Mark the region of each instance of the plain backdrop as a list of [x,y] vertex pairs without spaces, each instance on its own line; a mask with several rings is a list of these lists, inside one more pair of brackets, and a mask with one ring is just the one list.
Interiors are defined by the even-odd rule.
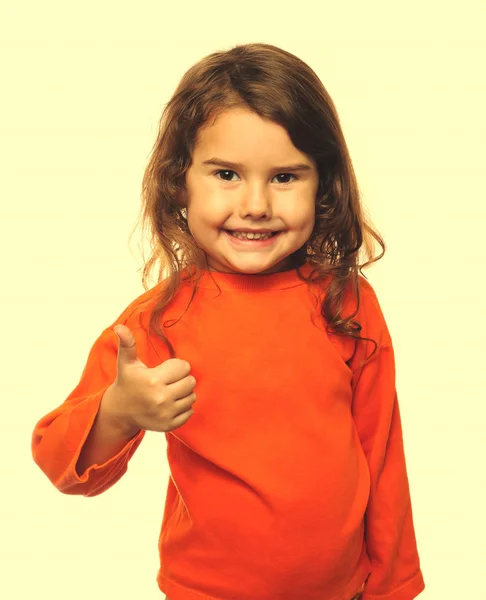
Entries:
[[138,3],[19,1],[1,4],[0,208],[2,279],[0,467],[0,596],[9,600],[163,599],[155,581],[158,565],[157,540],[169,474],[164,435],[148,432],[122,480],[98,498],[66,496],[58,492],[31,459],[32,427],[45,414],[62,403],[78,382],[89,351],[97,336],[142,292],[140,234],[127,241],[138,214],[142,177],[163,108],[186,69],[211,52],[247,42],[269,42],[298,55],[316,71],[336,104],[367,209],[388,247],[384,258],[365,272],[377,293],[394,342],[399,397],[418,546],[427,587],[422,600],[486,599],[486,475],[485,261],[486,55],[486,11],[484,2],[363,2],[239,3],[201,2],[171,3],[142,0]]

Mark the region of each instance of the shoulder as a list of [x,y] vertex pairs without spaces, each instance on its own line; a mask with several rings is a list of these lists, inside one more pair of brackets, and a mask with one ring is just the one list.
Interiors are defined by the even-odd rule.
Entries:
[[164,282],[162,282],[141,294],[132,301],[126,307],[118,317],[112,326],[116,325],[118,323],[122,323],[128,326],[137,324],[141,326],[145,316],[150,314],[156,305],[159,298],[162,286]]
[[[388,345],[392,342],[389,330],[383,310],[376,291],[374,287],[366,277],[358,273],[356,287],[356,280],[351,277],[348,281],[342,299],[341,310],[341,314],[344,319],[351,316],[352,320],[359,322],[361,326],[360,336],[373,339],[379,347]],[[332,276],[328,276],[321,283],[322,286],[321,290],[326,294],[333,280]]]
[[149,329],[150,316],[157,303],[163,282],[160,282],[149,290],[144,292],[131,301],[111,323],[106,326],[98,337],[91,352],[98,357],[107,354],[116,356],[119,344],[118,337],[114,330],[115,326],[121,324],[129,328],[134,336],[137,346],[137,352],[141,360],[150,367],[155,360],[154,365],[159,363],[159,357],[153,355],[153,340],[150,340]]
[[113,329],[118,324],[122,324],[131,329],[134,333],[138,330],[139,332],[148,331],[149,325],[150,317],[160,298],[161,292],[167,280],[163,280],[150,289],[142,293],[129,303],[115,319],[105,328],[105,332],[109,335],[111,331],[116,340],[117,339]]
[[384,346],[392,342],[384,312],[375,289],[367,278],[359,274],[358,278],[359,298],[360,304],[357,317],[363,327],[362,335],[373,338],[377,342],[379,346]]

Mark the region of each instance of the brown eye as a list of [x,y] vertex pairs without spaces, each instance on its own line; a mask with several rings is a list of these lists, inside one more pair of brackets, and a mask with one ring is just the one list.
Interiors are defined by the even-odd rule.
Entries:
[[[235,173],[234,171],[228,170],[218,170],[220,171],[216,171],[215,174],[224,173]],[[226,181],[225,179],[222,180]]]
[[[286,176],[294,177],[294,179],[296,179],[298,178],[294,175],[289,173],[281,173],[283,174],[278,174],[276,177],[281,175]],[[279,183],[287,184],[291,183],[291,181],[287,182],[281,182]]]
[[[292,177],[296,180],[299,178],[293,174],[289,173],[280,173],[275,176],[275,177],[284,176],[288,176]],[[232,173],[236,174],[236,172],[232,170],[219,170],[214,173],[216,176],[220,173]],[[279,182],[283,185],[287,185],[293,182],[291,181],[287,181],[289,182]],[[222,180],[224,181],[231,182],[231,180],[223,179]]]

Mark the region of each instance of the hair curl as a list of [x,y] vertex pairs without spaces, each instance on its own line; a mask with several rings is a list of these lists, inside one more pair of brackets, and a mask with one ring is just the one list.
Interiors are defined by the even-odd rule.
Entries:
[[[159,263],[157,282],[165,280],[150,318],[149,328],[168,346],[171,357],[176,357],[175,349],[159,326],[161,314],[178,291],[182,279],[196,276],[188,309],[195,295],[202,270],[208,271],[207,257],[189,231],[184,205],[179,194],[185,190],[185,174],[189,167],[199,131],[222,112],[233,107],[243,107],[284,127],[295,147],[313,158],[318,167],[319,185],[316,197],[314,229],[307,243],[294,254],[298,275],[303,281],[313,282],[332,275],[319,311],[334,333],[373,342],[377,351],[377,341],[358,336],[363,326],[352,318],[358,313],[360,304],[359,275],[365,267],[382,258],[385,252],[385,242],[365,218],[355,173],[334,103],[315,72],[304,62],[293,54],[270,44],[250,43],[210,54],[191,67],[184,75],[160,118],[158,133],[143,176],[140,212],[135,229],[141,218],[142,230],[149,229],[151,254],[143,266],[142,285],[147,292],[151,270]],[[345,318],[341,317],[344,295],[350,287],[358,303],[355,312]],[[309,279],[305,279],[299,268],[306,260],[314,264]],[[382,246],[382,254],[372,258],[372,237]],[[368,261],[359,265],[359,250],[363,247]]]

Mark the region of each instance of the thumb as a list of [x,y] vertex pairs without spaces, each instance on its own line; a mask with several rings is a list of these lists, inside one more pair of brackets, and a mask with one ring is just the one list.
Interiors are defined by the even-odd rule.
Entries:
[[113,329],[119,340],[118,353],[118,363],[126,363],[139,361],[137,353],[136,342],[132,331],[126,326],[118,323]]

